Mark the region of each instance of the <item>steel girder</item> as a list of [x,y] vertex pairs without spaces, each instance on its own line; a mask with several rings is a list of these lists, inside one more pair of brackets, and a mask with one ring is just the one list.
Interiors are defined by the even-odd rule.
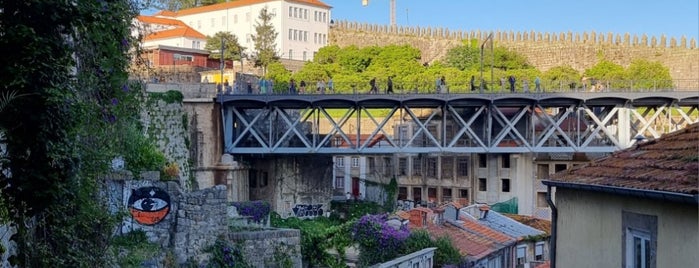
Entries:
[[688,124],[699,122],[699,112],[696,105],[682,106],[675,102],[638,106],[604,103],[597,104],[575,103],[544,105],[530,102],[518,105],[511,103],[504,104],[488,103],[472,105],[456,105],[447,103],[438,105],[419,104],[414,106],[397,102],[383,107],[352,105],[342,108],[326,108],[321,105],[286,108],[270,105],[263,107],[237,107],[233,105],[222,105],[225,152],[233,154],[293,154],[316,153],[340,154],[439,153],[604,153],[626,148],[643,139],[657,138],[661,135],[681,128]]

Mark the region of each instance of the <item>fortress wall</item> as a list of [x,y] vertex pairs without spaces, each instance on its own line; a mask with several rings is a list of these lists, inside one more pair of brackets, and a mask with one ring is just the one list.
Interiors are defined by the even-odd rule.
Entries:
[[[534,66],[543,71],[553,67],[567,64],[581,72],[597,63],[600,56],[626,67],[633,59],[642,58],[653,61],[658,61],[669,67],[673,79],[699,79],[699,51],[696,39],[687,40],[686,36],[679,39],[673,37],[638,35],[589,32],[578,33],[568,32],[553,33],[543,32],[533,32],[494,31],[492,37],[495,43],[525,55]],[[470,40],[485,40],[490,32],[477,30],[465,31],[460,30],[454,31],[442,28],[391,26],[339,21],[332,26],[330,32],[330,43],[343,47],[351,45],[362,47],[375,45],[380,46],[392,44],[399,45],[409,44],[416,47],[422,51],[423,62],[431,62],[443,58],[449,49]]]

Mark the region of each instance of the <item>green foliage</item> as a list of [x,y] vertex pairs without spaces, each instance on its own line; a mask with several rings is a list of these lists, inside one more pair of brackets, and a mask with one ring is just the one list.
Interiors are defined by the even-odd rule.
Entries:
[[632,80],[633,84],[629,85],[628,84],[623,88],[660,89],[670,89],[673,87],[672,82],[672,78],[668,67],[662,65],[662,63],[656,61],[654,62],[643,59],[637,59],[632,61],[626,70],[626,77]]
[[462,257],[458,249],[454,247],[452,241],[447,237],[440,237],[434,240],[430,236],[428,232],[424,230],[414,230],[410,235],[405,242],[403,247],[401,249],[401,255],[405,255],[427,248],[436,247],[435,254],[435,267],[442,267],[446,265],[457,265],[461,263]]
[[622,81],[621,80],[626,78],[624,68],[620,65],[614,63],[608,60],[603,59],[592,67],[584,71],[584,76],[590,79],[592,85],[596,85],[598,83],[603,84],[607,87],[616,88],[622,87],[618,84]]
[[395,205],[397,198],[398,185],[395,176],[391,178],[390,182],[383,187],[387,195],[384,206],[384,210],[388,212],[393,212],[395,208]]
[[165,156],[157,147],[152,140],[146,137],[138,127],[134,125],[129,125],[125,130],[125,136],[123,140],[123,155],[126,167],[126,169],[131,171],[134,174],[138,174],[143,171],[150,171],[161,170],[165,165],[167,161]]
[[345,248],[351,244],[350,237],[350,227],[355,223],[352,220],[344,221],[335,220],[323,217],[319,217],[315,219],[301,219],[293,217],[283,219],[277,214],[273,212],[271,216],[271,226],[279,228],[286,228],[299,229],[301,232],[301,252],[304,263],[308,263],[312,267],[316,266],[335,267],[342,267],[343,258],[338,258],[329,254],[328,250],[333,249],[337,251],[340,256],[344,256]]
[[272,20],[275,14],[269,12],[267,7],[263,7],[260,11],[258,18],[255,24],[255,35],[252,36],[255,51],[253,57],[254,62],[256,67],[262,67],[264,73],[266,74],[267,66],[273,62],[278,61],[279,57],[276,49],[276,45],[275,41],[278,34],[275,30],[272,24]]
[[159,253],[160,249],[158,245],[149,242],[145,233],[141,230],[136,230],[123,235],[114,237],[110,246],[109,247],[109,252],[117,258],[117,264],[121,267],[140,267],[143,261],[154,258]]
[[543,73],[541,78],[542,82],[542,86],[546,89],[553,88],[559,88],[568,85],[573,82],[578,83],[581,79],[580,73],[567,64],[563,66],[558,66],[554,67]]
[[211,258],[206,266],[208,268],[246,268],[251,267],[247,262],[243,252],[241,248],[241,245],[232,243],[228,241],[223,238],[218,238],[213,245],[204,250],[206,252],[212,254]]
[[142,95],[142,90],[127,83],[131,52],[138,52],[135,40],[131,36],[131,24],[137,13],[136,2],[126,1],[3,1],[0,22],[2,33],[0,47],[11,52],[4,55],[0,78],[1,92],[14,92],[23,98],[15,98],[0,111],[0,131],[4,132],[8,152],[1,167],[11,170],[11,175],[0,173],[3,200],[8,203],[10,220],[17,223],[17,234],[12,239],[17,242],[19,254],[15,264],[22,267],[101,267],[106,265],[106,251],[117,217],[110,215],[99,197],[100,179],[108,170],[110,160],[122,151],[116,139],[123,136],[124,126],[134,121],[134,106]]
[[289,82],[291,78],[291,72],[287,69],[279,62],[273,62],[269,64],[267,74],[267,78],[274,80],[273,88],[274,92],[281,93],[288,93]]
[[348,202],[340,201],[342,202],[335,201],[331,201],[331,210],[336,213],[331,214],[331,218],[341,217],[337,214],[346,215],[342,219],[352,220],[357,219],[365,215],[370,214],[380,214],[385,212],[382,206],[373,202],[366,202],[362,201],[352,202],[353,201]]
[[209,54],[209,58],[216,59],[221,59],[222,40],[223,42],[223,53],[224,59],[229,60],[241,60],[243,55],[242,53],[245,49],[245,47],[241,46],[239,42],[238,37],[230,32],[218,32],[211,36],[207,36],[207,39],[205,49],[210,51],[214,51],[218,50],[218,53],[213,53]]
[[169,90],[166,92],[149,92],[148,95],[149,104],[150,104],[158,100],[161,100],[168,104],[178,103],[182,103],[183,99],[183,95],[180,91],[174,90]]

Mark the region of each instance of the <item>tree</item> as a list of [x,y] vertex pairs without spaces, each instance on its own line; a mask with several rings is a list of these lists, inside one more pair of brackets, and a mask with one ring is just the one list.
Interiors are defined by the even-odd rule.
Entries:
[[208,58],[216,59],[220,59],[221,55],[220,53],[222,41],[224,45],[224,60],[242,60],[244,57],[243,52],[246,48],[241,46],[238,40],[237,36],[229,32],[218,32],[213,36],[207,36],[207,39],[205,49],[211,51],[219,51],[219,53],[211,53]]
[[272,62],[278,61],[279,57],[276,49],[276,45],[275,41],[278,34],[275,30],[271,22],[275,14],[270,13],[266,7],[261,9],[261,10],[255,25],[255,30],[256,34],[251,37],[254,43],[255,51],[253,57],[254,62],[256,67],[261,67],[264,75],[266,73],[267,67]]
[[543,73],[541,80],[542,85],[545,89],[554,88],[561,88],[568,87],[572,83],[578,83],[581,79],[580,73],[567,64],[563,66],[558,66],[554,67]]
[[9,216],[18,232],[11,238],[17,245],[19,252],[16,265],[20,267],[104,267],[108,257],[105,253],[118,218],[100,203],[100,179],[108,170],[110,161],[122,148],[114,141],[124,136],[124,126],[135,123],[138,99],[143,93],[127,81],[130,62],[130,51],[137,48],[135,40],[131,38],[131,22],[137,14],[135,2],[127,0],[113,1],[31,1],[2,1],[0,16],[0,47],[15,52],[6,54],[3,59],[6,64],[0,65],[0,92],[16,92],[17,96],[0,109],[0,130],[3,134],[6,147],[0,167],[0,193],[10,209]]
[[626,75],[623,66],[612,62],[608,60],[603,59],[595,65],[588,69],[584,70],[584,77],[591,79],[591,85],[596,86],[599,84],[606,88],[610,87],[615,88],[620,88],[627,87],[624,85],[619,85],[624,82],[625,76]]
[[654,62],[643,59],[637,59],[632,61],[626,70],[626,77],[630,82],[629,88],[640,89],[667,89],[672,87],[672,78],[668,67],[662,65],[660,62]]

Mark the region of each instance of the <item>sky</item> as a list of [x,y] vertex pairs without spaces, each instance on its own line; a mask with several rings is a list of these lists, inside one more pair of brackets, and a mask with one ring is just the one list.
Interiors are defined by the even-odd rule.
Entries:
[[[582,1],[560,0],[430,0],[396,0],[396,24],[400,26],[443,27],[453,30],[510,31],[530,32],[567,32],[580,33],[593,31],[605,34],[609,32],[622,35],[626,33],[640,36],[644,35],[660,37],[663,33],[669,39],[674,36],[679,43],[681,36],[699,39],[699,0],[674,0],[670,1],[652,0],[586,0]],[[333,7],[331,11],[333,20],[339,20],[386,25],[390,24],[390,0],[369,0],[368,6],[362,6],[362,0],[320,0]]]

